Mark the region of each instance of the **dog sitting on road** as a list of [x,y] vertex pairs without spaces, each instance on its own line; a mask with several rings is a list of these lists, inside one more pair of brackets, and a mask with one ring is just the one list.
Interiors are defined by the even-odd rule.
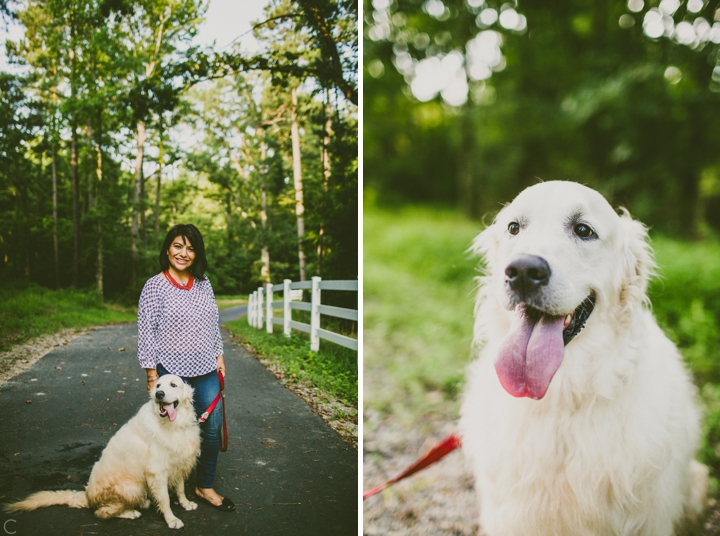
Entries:
[[682,521],[696,518],[703,508],[707,487],[707,468],[693,459],[699,444],[700,426],[695,390],[676,347],[661,331],[647,304],[646,287],[655,267],[644,226],[622,210],[618,215],[599,193],[576,183],[556,181],[537,184],[520,193],[475,240],[474,249],[486,259],[486,275],[482,278],[476,307],[475,340],[481,355],[470,367],[460,421],[464,451],[474,471],[483,534],[490,536],[670,536]]
[[175,491],[182,507],[188,511],[197,509],[197,504],[188,500],[184,491],[184,481],[194,466],[200,451],[200,430],[193,407],[193,389],[175,375],[163,375],[150,390],[150,399],[111,439],[93,468],[85,491],[43,491],[35,493],[22,501],[6,505],[5,512],[16,512],[54,505],[67,505],[74,508],[93,508],[96,516],[102,519],[115,517],[135,519],[141,515],[137,508],[148,508],[153,498],[169,527],[177,529],[184,527],[182,521],[174,515],[170,506],[169,487]]

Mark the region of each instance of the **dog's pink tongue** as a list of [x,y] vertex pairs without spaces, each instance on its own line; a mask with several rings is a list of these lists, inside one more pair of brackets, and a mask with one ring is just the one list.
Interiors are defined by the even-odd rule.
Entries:
[[562,362],[564,351],[563,331],[564,317],[543,317],[534,327],[527,349],[526,370],[528,391],[527,396],[539,400],[545,395],[550,383]]
[[540,400],[545,394],[553,377],[561,364],[564,352],[563,329],[564,317],[542,317],[540,321],[534,324],[526,315],[525,307],[521,305],[516,308],[510,331],[502,341],[494,364],[501,384],[510,395],[517,397],[528,397]]
[[525,369],[527,347],[533,331],[533,325],[527,317],[524,306],[520,305],[516,307],[510,331],[501,342],[499,350],[494,363],[497,375],[503,388],[510,394],[516,397],[527,396],[527,381]]
[[173,403],[169,403],[171,404],[163,404],[163,406],[167,413],[170,422],[174,421],[177,415]]

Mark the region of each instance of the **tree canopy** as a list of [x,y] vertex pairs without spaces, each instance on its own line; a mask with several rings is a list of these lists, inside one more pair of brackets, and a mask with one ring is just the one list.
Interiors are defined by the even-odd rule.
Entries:
[[[170,225],[194,222],[204,234],[210,265],[208,272],[217,293],[245,293],[265,283],[300,278],[299,252],[303,253],[307,274],[339,279],[355,279],[358,272],[357,243],[357,3],[340,0],[271,0],[252,29],[262,48],[250,55],[236,45],[218,51],[193,44],[208,5],[208,0],[31,0],[21,5],[2,3],[0,8],[24,25],[24,38],[6,45],[10,60],[25,67],[22,74],[0,73],[0,273],[8,279],[34,282],[51,287],[96,287],[103,295],[136,297],[146,278],[158,271],[158,249]],[[299,234],[295,200],[298,185],[303,189],[304,231]],[[291,133],[294,125],[298,135],[294,148]]]
[[709,237],[720,232],[720,127],[720,3],[701,0],[561,0],[554,2],[494,2],[490,0],[375,0],[366,4],[364,131],[365,186],[379,201],[438,201],[457,206],[475,218],[498,211],[498,201],[509,201],[518,191],[540,179],[576,180],[601,190],[614,204],[627,206],[633,214],[662,232],[689,237]]

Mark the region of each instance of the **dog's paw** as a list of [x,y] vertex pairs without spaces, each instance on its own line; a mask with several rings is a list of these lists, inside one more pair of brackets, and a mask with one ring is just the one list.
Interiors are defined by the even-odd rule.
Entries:
[[142,513],[136,510],[129,510],[124,512],[123,512],[116,517],[127,519],[136,519],[140,517]]
[[184,527],[183,523],[180,519],[175,517],[176,518],[166,518],[166,521],[169,528],[175,529],[179,529]]
[[198,508],[198,504],[189,500],[184,503],[180,505],[187,511],[190,511],[195,510]]

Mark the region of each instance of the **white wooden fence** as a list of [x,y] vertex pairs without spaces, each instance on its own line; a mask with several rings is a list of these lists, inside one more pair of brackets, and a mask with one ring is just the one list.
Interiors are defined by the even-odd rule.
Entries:
[[[321,304],[321,290],[358,291],[358,280],[348,280],[322,281],[321,277],[313,277],[311,281],[293,282],[287,278],[282,285],[268,284],[266,288],[260,287],[249,296],[248,309],[248,322],[250,326],[261,329],[265,326],[267,332],[272,333],[274,324],[283,325],[284,336],[289,337],[293,328],[310,334],[311,351],[318,351],[320,338],[357,351],[358,349],[358,340],[320,328],[320,315],[330,316],[358,321],[358,310],[326,305]],[[292,320],[292,309],[310,311],[311,315],[311,323],[307,324]],[[311,302],[302,302],[302,290],[311,290]],[[283,307],[283,318],[275,318],[273,309]],[[283,301],[274,301],[274,293],[283,292]]]

